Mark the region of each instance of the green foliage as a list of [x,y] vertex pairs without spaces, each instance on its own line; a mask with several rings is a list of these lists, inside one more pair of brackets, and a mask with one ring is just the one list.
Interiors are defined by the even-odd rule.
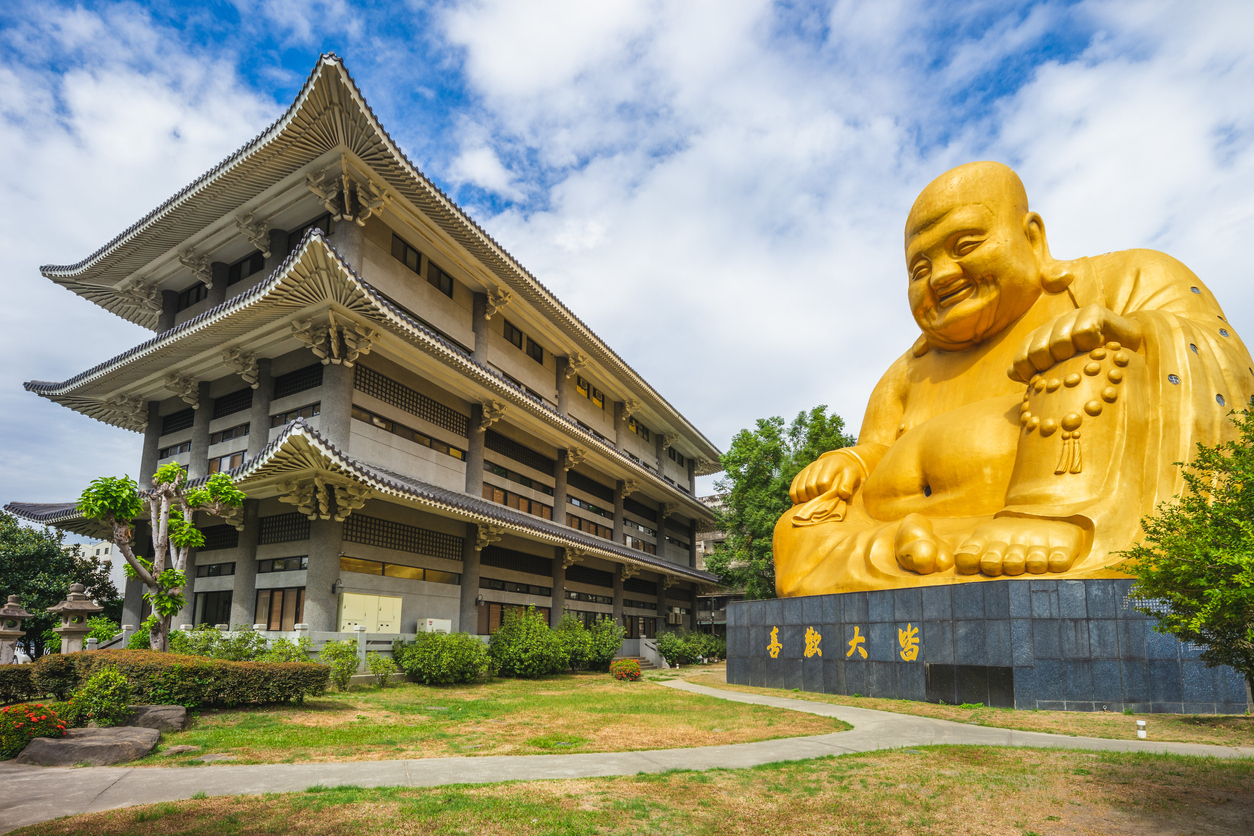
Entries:
[[588,657],[588,670],[607,671],[616,654],[620,651],[625,633],[624,627],[611,617],[603,617],[597,619],[588,630],[591,645]]
[[386,687],[389,677],[399,671],[393,659],[376,652],[369,652],[367,656],[367,668],[380,688]]
[[137,631],[130,636],[126,643],[125,649],[132,650],[143,650],[150,649],[151,645],[151,641],[150,636],[151,632],[159,627],[160,620],[155,615],[151,615],[142,622]]
[[670,666],[692,664],[696,659],[693,649],[678,633],[668,632],[657,635],[656,644],[658,652]]
[[93,722],[102,727],[122,725],[132,713],[130,706],[134,695],[130,684],[126,677],[113,668],[104,668],[91,675],[75,693],[72,701],[74,712],[81,720]]
[[533,607],[528,607],[525,611],[510,610],[505,613],[501,627],[490,639],[489,652],[500,675],[524,678],[533,678],[563,671],[568,663],[558,636],[549,627],[543,615]]
[[0,759],[9,759],[19,754],[29,741],[37,737],[64,737],[66,725],[50,707],[42,703],[16,704],[0,710]]
[[210,476],[208,480],[201,486],[188,492],[186,496],[188,504],[194,508],[218,504],[225,507],[240,507],[246,498],[245,494],[237,489],[227,474],[219,472]]
[[357,644],[351,641],[328,641],[324,645],[319,657],[320,661],[329,668],[331,681],[341,690],[346,690],[353,675],[357,672],[359,663]]
[[632,659],[626,659],[611,663],[609,670],[611,674],[615,679],[623,681],[638,681],[641,677],[641,669],[638,662]]
[[9,665],[0,665],[0,705],[19,702],[32,699],[38,696],[32,679],[33,665],[25,664],[11,664]]
[[115,522],[129,526],[131,521],[143,513],[143,504],[140,498],[138,486],[129,476],[119,477],[101,477],[93,480],[80,496],[77,507],[85,517],[101,520],[111,524]]
[[16,594],[23,607],[35,616],[22,622],[26,635],[19,641],[25,651],[34,660],[51,648],[60,648],[60,636],[48,631],[59,623],[57,617],[45,610],[66,598],[73,583],[83,583],[87,595],[109,608],[120,600],[118,591],[109,579],[109,568],[100,558],[81,554],[63,545],[64,535],[52,529],[23,526],[13,515],[0,511],[0,604],[11,594]]
[[703,659],[707,662],[726,657],[726,640],[712,635],[698,632],[688,633],[667,632],[659,635],[656,640],[658,652],[671,665],[687,665],[696,664]]
[[592,637],[579,618],[566,611],[563,615],[556,632],[560,648],[566,661],[566,668],[578,671],[588,669],[592,650]]
[[39,696],[53,695],[60,700],[66,700],[77,685],[77,675],[74,665],[74,657],[83,654],[51,654],[39,658],[33,665],[32,681],[36,692]]
[[295,641],[284,638],[279,638],[272,641],[268,650],[259,657],[258,661],[277,663],[295,663],[316,664],[311,657],[313,647],[312,642],[308,637],[302,637]]
[[1194,462],[1181,467],[1186,491],[1174,501],[1160,505],[1157,513],[1141,520],[1144,540],[1123,554],[1134,562],[1120,567],[1137,577],[1132,593],[1141,611],[1157,617],[1156,630],[1203,648],[1200,657],[1208,666],[1227,665],[1242,673],[1254,688],[1254,414],[1247,410],[1232,414],[1240,438],[1212,447],[1199,444]]
[[716,490],[725,496],[721,507],[715,509],[717,528],[727,534],[726,540],[706,561],[707,570],[719,576],[725,588],[744,589],[747,599],[775,598],[775,586],[772,544],[774,527],[779,518],[792,506],[788,490],[796,475],[825,452],[854,444],[854,439],[844,433],[844,421],[836,414],[828,415],[826,406],[821,405],[807,412],[801,412],[788,427],[780,416],[757,420],[755,430],[741,430],[720,460],[726,475],[716,483]]
[[127,678],[133,690],[135,702],[143,704],[176,704],[188,707],[303,702],[305,697],[320,694],[326,689],[329,669],[323,665],[250,662],[236,662],[142,650],[108,650],[44,658],[35,666],[37,675],[41,664],[52,659],[67,660],[72,679],[68,692],[82,685],[98,670],[113,668]]
[[85,624],[92,629],[85,638],[95,638],[100,643],[106,642],[114,638],[117,634],[121,632],[120,626],[112,620],[103,616],[97,615],[89,619]]
[[172,652],[233,661],[255,661],[260,659],[268,652],[268,644],[263,634],[250,630],[242,630],[223,632],[208,624],[203,624],[190,631],[183,630],[173,631],[170,636],[170,648]]
[[465,684],[485,680],[492,675],[492,661],[487,646],[477,638],[465,633],[419,633],[413,643],[397,643],[394,647],[394,656],[410,678],[423,684],[430,685]]

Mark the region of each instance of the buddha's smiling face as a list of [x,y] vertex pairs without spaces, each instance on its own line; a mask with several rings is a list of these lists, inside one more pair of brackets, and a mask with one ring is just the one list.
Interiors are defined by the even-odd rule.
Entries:
[[[1040,217],[1028,211],[1017,176],[1001,165],[980,162],[954,170],[931,184],[916,201],[907,225],[906,250],[910,302],[915,321],[935,347],[958,350],[980,344],[1001,332],[1027,311],[1041,294],[1040,272],[1043,259],[1048,257]],[[1007,184],[1002,169],[1015,179]]]

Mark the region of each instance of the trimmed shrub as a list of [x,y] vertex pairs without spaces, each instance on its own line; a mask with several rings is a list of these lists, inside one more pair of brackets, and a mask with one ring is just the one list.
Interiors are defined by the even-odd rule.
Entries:
[[29,741],[37,737],[64,737],[66,725],[50,706],[40,703],[21,703],[0,709],[0,759],[9,759],[19,754]]
[[122,725],[132,712],[129,707],[133,699],[133,691],[126,677],[113,668],[105,668],[91,675],[75,694],[72,701],[73,711],[77,718],[85,722],[93,722],[102,727]]
[[656,644],[658,652],[670,666],[674,666],[693,663],[695,658],[690,647],[678,633],[668,632],[657,635]]
[[74,685],[86,682],[97,670],[113,667],[131,683],[136,702],[147,704],[178,704],[190,708],[202,706],[230,706],[304,701],[305,697],[324,693],[330,669],[320,665],[235,662],[151,651],[107,650],[90,653],[69,654],[75,674]]
[[210,625],[201,625],[190,631],[171,631],[170,636],[170,650],[177,653],[202,656],[230,661],[258,661],[268,653],[269,646],[265,637],[260,633],[249,630],[242,630],[223,632]]
[[302,637],[295,641],[284,638],[279,638],[271,642],[269,650],[260,656],[259,661],[274,663],[301,663],[316,664],[311,656],[312,648],[312,641],[307,637]]
[[384,656],[377,652],[369,652],[367,656],[367,667],[371,675],[375,677],[376,683],[380,688],[386,687],[389,677],[398,671],[397,665],[391,657]]
[[513,610],[506,612],[501,627],[490,639],[489,652],[500,674],[504,676],[531,678],[561,672],[566,667],[566,658],[557,635],[549,627],[543,615],[533,607],[528,607],[525,611]]
[[630,659],[626,659],[611,663],[609,670],[611,674],[615,679],[623,681],[638,681],[641,677],[641,669],[637,661]]
[[590,639],[590,648],[588,658],[588,670],[606,671],[622,647],[625,631],[621,624],[609,617],[604,617],[596,620],[593,625],[588,631]]
[[58,654],[41,656],[33,665],[32,679],[35,691],[39,696],[53,695],[59,700],[66,700],[77,685],[78,677],[74,663],[75,657],[83,654]]
[[438,685],[472,683],[489,678],[492,673],[492,660],[487,646],[477,638],[465,633],[420,633],[412,644],[398,643],[394,646],[394,656],[411,679],[426,685]]
[[353,675],[357,672],[359,663],[357,643],[347,641],[329,641],[325,643],[319,657],[324,666],[328,666],[331,680],[339,690],[346,690]]
[[38,697],[32,677],[33,666],[29,664],[12,664],[0,666],[0,705],[24,701]]
[[563,615],[556,632],[560,647],[565,658],[565,664],[568,669],[578,671],[588,669],[592,647],[592,639],[590,633],[584,626],[581,620],[572,614],[568,612]]

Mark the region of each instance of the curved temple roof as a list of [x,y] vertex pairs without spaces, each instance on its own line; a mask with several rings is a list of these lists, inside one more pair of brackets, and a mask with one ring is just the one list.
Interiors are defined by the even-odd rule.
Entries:
[[338,56],[328,53],[320,58],[293,104],[280,118],[249,143],[154,210],[93,255],[73,265],[41,267],[43,275],[116,314],[147,327],[156,327],[156,312],[114,290],[122,281],[232,214],[264,191],[335,148],[345,148],[363,161],[406,201],[430,218],[513,291],[539,309],[589,355],[619,375],[658,412],[674,421],[683,435],[702,448],[702,455],[716,462],[720,455],[717,448],[456,204],[413,165],[380,124]]
[[[447,490],[350,457],[320,435],[301,418],[290,424],[252,460],[226,473],[241,487],[278,479],[295,481],[315,476],[330,478],[329,485],[351,483],[367,497],[385,497],[491,528],[498,533],[515,533],[585,554],[635,566],[701,584],[716,585],[719,579],[709,573],[669,562],[559,524],[477,498]],[[10,503],[5,510],[27,520],[83,533],[99,533],[100,524],[84,519],[73,503],[53,504]]]
[[606,456],[684,502],[689,511],[708,518],[708,508],[599,438],[510,380],[470,357],[466,352],[399,309],[355,273],[315,227],[268,279],[190,320],[64,382],[31,381],[23,385],[29,391],[113,425],[141,431],[148,417],[141,410],[142,400],[105,396],[170,369],[175,364],[211,354],[215,358],[232,340],[266,327],[278,328],[298,313],[323,304],[331,304],[382,327],[489,390],[492,394],[541,418],[592,450]]

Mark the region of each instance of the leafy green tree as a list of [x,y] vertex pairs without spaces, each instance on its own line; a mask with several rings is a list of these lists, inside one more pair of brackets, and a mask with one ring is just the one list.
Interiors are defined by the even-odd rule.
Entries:
[[1141,611],[1157,617],[1156,630],[1203,648],[1200,657],[1209,666],[1228,665],[1242,673],[1254,689],[1254,414],[1245,410],[1232,413],[1240,438],[1212,447],[1199,444],[1195,461],[1181,466],[1186,491],[1173,501],[1159,505],[1158,513],[1141,519],[1144,540],[1122,554],[1133,561],[1120,567],[1137,578],[1132,593]]
[[[150,601],[156,619],[152,620],[149,636],[151,650],[167,651],[170,621],[184,606],[183,590],[189,550],[204,546],[204,536],[194,525],[194,513],[200,511],[219,516],[243,504],[245,497],[224,473],[215,474],[195,488],[187,488],[185,470],[172,463],[159,468],[152,480],[153,489],[141,492],[135,482],[127,477],[102,477],[93,481],[80,497],[77,508],[83,515],[111,526],[113,542],[127,561],[125,568],[128,577],[138,577],[147,587],[144,597]],[[133,521],[146,511],[151,524],[153,558],[149,559],[133,550]]]
[[854,444],[855,440],[844,433],[844,421],[821,405],[807,411],[801,411],[789,426],[779,416],[757,420],[755,428],[740,431],[720,461],[726,475],[716,483],[716,490],[723,495],[721,506],[715,508],[716,526],[726,534],[726,539],[706,561],[707,570],[719,576],[725,587],[744,590],[747,599],[775,598],[775,582],[772,542],[775,523],[792,505],[789,495],[790,484],[799,471],[826,452]]
[[22,606],[35,617],[24,621],[25,637],[20,641],[26,653],[35,659],[50,649],[59,648],[60,636],[49,631],[59,623],[46,609],[65,599],[73,582],[83,584],[87,595],[106,607],[118,600],[120,594],[109,578],[109,568],[97,557],[81,554],[75,549],[63,545],[64,534],[51,528],[25,526],[9,513],[0,512],[0,602],[12,594],[18,595]]

